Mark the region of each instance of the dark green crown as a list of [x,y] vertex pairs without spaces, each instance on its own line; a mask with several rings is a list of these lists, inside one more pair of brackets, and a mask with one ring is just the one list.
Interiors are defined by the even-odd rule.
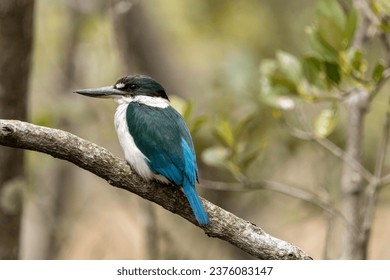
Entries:
[[135,75],[133,76],[127,76],[120,79],[114,84],[114,88],[129,93],[129,95],[142,95],[154,97],[160,97],[169,100],[164,88],[160,84],[150,77],[145,75]]

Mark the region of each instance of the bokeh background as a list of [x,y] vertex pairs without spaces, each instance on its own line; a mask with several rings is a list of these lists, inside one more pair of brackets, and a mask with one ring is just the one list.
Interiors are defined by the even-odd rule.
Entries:
[[[76,89],[111,85],[122,76],[138,73],[151,75],[165,87],[174,107],[186,115],[186,120],[191,128],[198,158],[201,184],[198,188],[200,195],[231,212],[258,225],[270,234],[293,243],[316,259],[335,259],[341,257],[339,231],[342,220],[338,215],[332,216],[314,203],[269,190],[257,189],[248,190],[235,185],[216,189],[214,182],[235,182],[244,176],[254,182],[273,181],[301,188],[310,192],[329,195],[336,210],[340,196],[339,186],[342,162],[316,143],[293,138],[279,123],[272,108],[264,105],[259,98],[259,64],[265,59],[274,57],[278,49],[298,56],[308,52],[308,42],[305,30],[315,19],[316,1],[304,0],[287,1],[279,0],[268,1],[248,0],[238,1],[178,0],[112,1],[38,0],[35,9],[35,37],[28,109],[29,120],[35,124],[66,130],[108,149],[120,158],[122,154],[114,129],[113,120],[116,104],[110,100],[91,99],[72,93]],[[21,232],[21,257],[29,259],[247,259],[251,257],[228,243],[206,236],[203,231],[177,216],[128,192],[113,188],[103,180],[86,171],[43,154],[27,152],[27,182]],[[385,187],[380,195],[369,250],[369,259],[386,259],[390,257],[390,245],[387,238],[390,234],[390,191]],[[364,162],[369,170],[374,165],[377,147],[387,106],[385,93],[390,88],[385,86],[372,106],[365,127]],[[241,170],[221,164],[220,160],[226,151],[220,148],[223,136],[229,130],[248,160],[248,164]],[[340,111],[341,118],[331,136],[331,140],[342,147],[345,139],[345,112]],[[371,56],[375,59],[382,54],[374,43]],[[319,107],[306,108],[310,116],[319,113]]]

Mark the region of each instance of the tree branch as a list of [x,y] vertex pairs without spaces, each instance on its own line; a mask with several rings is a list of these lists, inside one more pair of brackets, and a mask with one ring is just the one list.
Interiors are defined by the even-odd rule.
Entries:
[[[352,228],[345,228],[342,234],[343,244],[343,258],[348,259],[367,259],[367,245],[360,239],[363,217],[361,207],[361,201],[364,194],[362,175],[345,163],[342,170],[341,186],[342,196],[342,206],[344,215],[352,226]],[[362,163],[364,132],[364,121],[366,113],[371,101],[370,94],[366,89],[354,88],[344,101],[348,116],[347,121],[346,141],[345,154],[357,162]],[[353,0],[353,5],[357,10],[359,15],[357,25],[352,44],[352,47],[362,51],[367,44],[369,37],[369,27],[370,23],[367,12],[370,9],[365,0]],[[358,229],[355,233],[353,230],[354,228]]]
[[366,43],[369,38],[368,37],[368,27],[370,23],[370,17],[371,19],[375,18],[375,15],[371,16],[372,14],[371,10],[368,3],[364,0],[353,0],[353,6],[357,9],[359,14],[359,18],[357,28],[355,32],[353,43],[351,44],[356,48],[361,50]]
[[339,217],[346,226],[353,231],[358,230],[348,223],[348,221],[339,210],[334,207],[331,202],[328,198],[304,189],[290,185],[272,181],[251,182],[243,183],[225,182],[202,179],[204,189],[205,188],[215,190],[219,190],[237,192],[245,192],[259,190],[268,190],[286,195],[312,204],[326,211],[331,219],[336,216]]
[[[36,151],[48,154],[56,158],[66,160],[104,179],[112,186],[126,190],[158,204],[170,211],[181,216],[195,225],[199,226],[196,221],[182,191],[178,188],[171,185],[166,185],[156,182],[146,182],[130,168],[126,162],[116,157],[105,149],[65,131],[43,127],[24,122],[13,120],[0,120],[0,145]],[[228,242],[259,259],[312,259],[299,248],[285,241],[276,238],[268,234],[254,224],[244,220],[211,203],[202,198],[204,206],[210,217],[210,225],[200,227],[208,236],[218,238]]]
[[382,137],[378,148],[377,157],[375,165],[374,177],[372,181],[368,185],[366,189],[365,197],[364,206],[365,211],[363,216],[362,231],[362,238],[367,245],[370,237],[370,236],[375,213],[375,209],[377,202],[378,193],[378,189],[380,186],[385,160],[385,157],[387,152],[389,139],[390,125],[390,102],[389,102],[384,125],[383,128]]
[[388,185],[390,185],[390,174],[387,174],[383,176],[380,181],[379,184],[378,188],[382,188]]
[[202,179],[203,184],[204,183],[203,187],[214,190],[219,190],[237,192],[245,192],[258,190],[262,189],[264,190],[268,190],[284,194],[288,196],[302,200],[313,204],[323,209],[324,210],[333,214],[337,213],[337,210],[333,208],[330,202],[325,198],[317,194],[301,188],[285,184],[272,181],[250,182],[245,183],[225,182],[215,181]]

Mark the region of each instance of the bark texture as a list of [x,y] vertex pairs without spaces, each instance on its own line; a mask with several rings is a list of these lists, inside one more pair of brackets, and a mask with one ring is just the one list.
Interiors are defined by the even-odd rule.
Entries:
[[[31,56],[33,36],[33,14],[34,0],[2,0],[0,4],[0,118],[26,120],[27,114],[27,92],[30,69]],[[17,206],[11,207],[13,210],[4,206],[4,200],[7,200],[6,193],[13,192],[12,188],[15,188],[15,182],[20,181],[24,176],[24,154],[23,150],[0,147],[0,195],[2,202],[0,209],[0,259],[18,259],[19,243],[20,221],[21,213]]]

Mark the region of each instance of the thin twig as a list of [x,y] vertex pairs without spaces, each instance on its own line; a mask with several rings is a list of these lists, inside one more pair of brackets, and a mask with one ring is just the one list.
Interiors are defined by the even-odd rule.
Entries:
[[390,98],[387,111],[381,139],[377,154],[374,172],[374,177],[369,183],[366,189],[365,196],[364,195],[365,201],[365,212],[363,218],[362,226],[363,240],[368,241],[370,234],[370,232],[374,218],[376,203],[377,203],[378,189],[381,183],[381,179],[385,161],[385,158],[388,146],[390,127]]
[[[268,190],[278,192],[285,195],[308,202],[326,211],[328,215],[340,217],[343,222],[348,228],[353,227],[348,222],[340,211],[334,207],[332,203],[328,197],[324,197],[317,194],[301,188],[277,182],[271,181],[251,182],[247,182],[246,184],[231,182],[225,182],[209,180],[203,178],[200,180],[202,183],[202,187],[207,189],[221,191],[244,192],[259,190]],[[352,229],[353,233],[357,231],[357,229]]]
[[369,182],[373,176],[366,168],[357,161],[346,154],[344,150],[343,150],[327,138],[321,138],[316,136],[307,120],[303,111],[302,107],[297,107],[297,113],[298,119],[305,130],[301,132],[306,132],[310,140],[314,141],[340,159],[354,169],[364,178]]
[[313,132],[309,131],[305,131],[289,125],[285,120],[282,124],[289,132],[292,135],[302,140],[310,141],[314,141],[340,159],[354,169],[364,178],[369,182],[373,179],[373,174],[358,162],[352,158],[347,155],[344,150],[343,150],[327,138],[320,138],[316,136]]
[[247,182],[246,184],[231,182],[222,182],[209,180],[205,179],[201,179],[202,185],[205,188],[215,190],[220,190],[238,192],[244,192],[253,191],[261,189],[275,191],[289,196],[309,202],[325,210],[333,213],[337,211],[332,206],[327,199],[307,190],[289,185],[281,183],[271,181],[251,182]]
[[[327,218],[326,216],[327,222],[327,224],[325,238],[326,236],[325,242],[323,255],[323,259],[330,259],[330,250],[332,242],[332,234],[334,226],[334,217],[336,216],[331,213],[327,213]],[[345,222],[346,222],[345,218],[340,212],[340,216],[342,216],[343,217]]]
[[321,138],[315,137],[314,140],[322,146],[333,154],[341,159],[357,171],[364,178],[368,181],[370,181],[373,177],[372,173],[365,168],[365,167],[355,160],[347,155],[344,150],[343,150],[327,138]]
[[354,35],[353,43],[352,44],[354,48],[359,49],[363,49],[368,40],[368,28],[370,21],[370,8],[367,3],[366,0],[354,0],[353,2],[353,6],[358,10],[359,14],[359,16],[358,25]]
[[390,174],[388,174],[384,175],[380,180],[379,183],[378,188],[382,188],[386,186],[390,185]]

